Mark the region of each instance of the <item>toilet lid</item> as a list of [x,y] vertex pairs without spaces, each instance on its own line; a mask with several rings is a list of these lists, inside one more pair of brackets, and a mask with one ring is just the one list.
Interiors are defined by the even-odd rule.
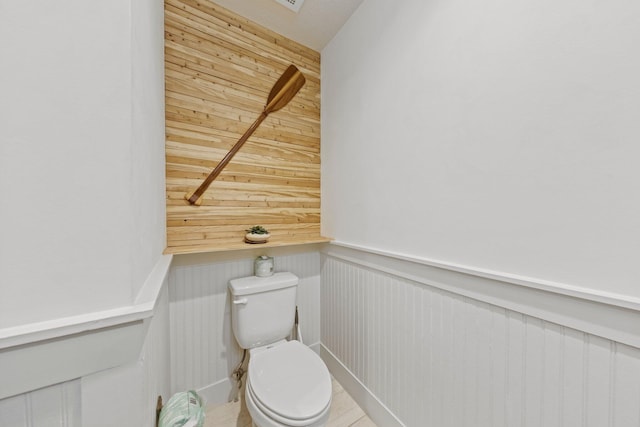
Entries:
[[322,412],[327,406],[331,399],[332,386],[329,372],[319,356],[303,344],[297,341],[289,341],[252,355],[249,365],[249,379],[254,396],[261,404],[278,415],[291,420],[301,420],[311,418]]

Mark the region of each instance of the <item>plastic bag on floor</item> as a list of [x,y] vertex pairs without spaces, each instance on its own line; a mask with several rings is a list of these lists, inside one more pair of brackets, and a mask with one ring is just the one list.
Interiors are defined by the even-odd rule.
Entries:
[[180,392],[173,395],[162,409],[159,418],[159,427],[204,427],[205,410],[202,399],[195,391],[188,391],[186,392]]

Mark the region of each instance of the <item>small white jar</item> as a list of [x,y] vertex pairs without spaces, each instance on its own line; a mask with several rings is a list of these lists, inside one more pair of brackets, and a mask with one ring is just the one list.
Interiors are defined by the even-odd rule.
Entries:
[[260,277],[268,277],[274,275],[274,261],[273,257],[269,257],[264,255],[257,258],[254,262],[254,272],[255,276]]

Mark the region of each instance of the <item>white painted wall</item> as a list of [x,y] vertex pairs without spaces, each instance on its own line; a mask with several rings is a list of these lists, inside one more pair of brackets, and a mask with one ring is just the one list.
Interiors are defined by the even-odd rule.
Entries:
[[637,258],[640,251],[640,170],[636,162],[640,155],[640,57],[636,54],[640,31],[640,4],[624,0],[602,3],[504,0],[473,3],[457,0],[443,2],[366,0],[322,53],[322,233],[340,241],[400,253],[632,297],[639,297]]
[[4,1],[0,3],[0,37],[8,41],[0,46],[3,65],[0,69],[0,192],[6,195],[0,204],[0,328],[130,305],[161,254],[164,244],[164,161],[163,152],[162,3],[121,0],[89,3],[77,0],[64,0],[53,4]]
[[132,230],[129,240],[132,250],[132,298],[135,298],[148,275],[158,260],[166,245],[165,223],[166,219],[165,187],[164,58],[164,2],[157,0],[131,0],[131,33],[132,89],[131,94],[132,116],[132,131],[130,149],[131,162],[129,200],[131,206]]
[[[20,356],[32,365],[15,369],[11,390],[46,387],[0,400],[0,426],[154,425],[156,396],[169,397],[169,312],[167,271],[169,260],[160,256],[165,245],[164,167],[163,3],[155,0],[121,0],[88,3],[76,0],[63,0],[54,4],[0,2],[0,34],[6,42],[0,46],[0,94],[0,190],[9,196],[0,201],[0,337],[4,354],[19,365]],[[40,365],[30,349],[48,346],[62,351],[46,354],[47,363],[59,362],[64,382],[50,386],[52,376],[31,368]],[[118,345],[130,337],[121,330],[133,328],[141,331],[136,342]],[[111,332],[111,348],[103,340],[97,347],[90,342]],[[64,365],[82,354],[91,354],[75,366]],[[31,336],[39,342],[20,346],[11,342],[28,343]],[[118,360],[118,367],[101,361]],[[12,393],[0,387],[2,397]],[[24,378],[22,388],[14,378]],[[104,346],[99,355],[91,353]]]

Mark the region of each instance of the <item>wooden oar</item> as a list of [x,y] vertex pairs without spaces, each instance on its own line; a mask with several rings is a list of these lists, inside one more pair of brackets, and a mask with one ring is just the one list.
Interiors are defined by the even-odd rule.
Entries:
[[255,121],[214,169],[197,189],[185,195],[185,199],[191,204],[201,205],[200,198],[210,185],[231,160],[236,153],[270,113],[277,111],[287,105],[291,99],[295,96],[305,83],[305,79],[301,72],[293,65],[290,65],[274,85],[268,96],[266,104],[262,112]]

